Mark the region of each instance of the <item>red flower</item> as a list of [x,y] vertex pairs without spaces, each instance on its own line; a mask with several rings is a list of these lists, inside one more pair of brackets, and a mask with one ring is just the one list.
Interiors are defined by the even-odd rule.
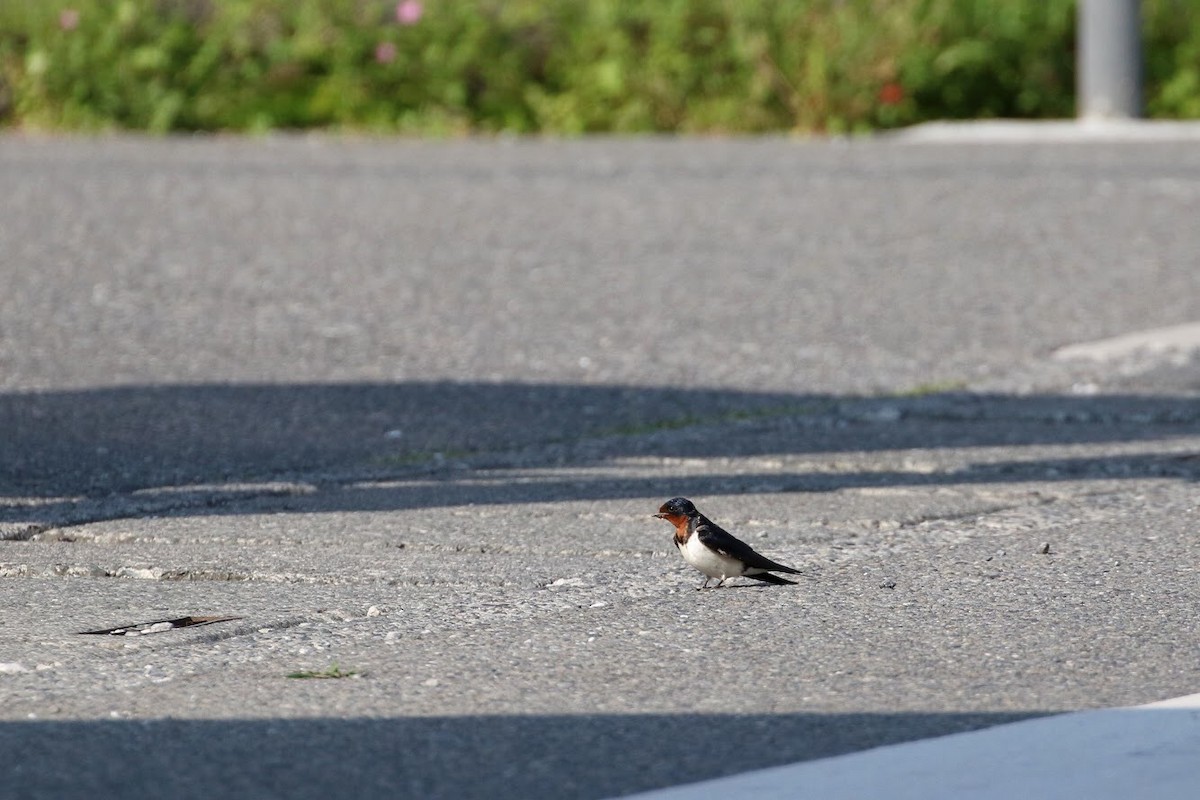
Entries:
[[885,84],[880,88],[878,95],[879,102],[884,105],[894,105],[898,104],[904,100],[905,94],[903,86],[897,82],[893,81]]

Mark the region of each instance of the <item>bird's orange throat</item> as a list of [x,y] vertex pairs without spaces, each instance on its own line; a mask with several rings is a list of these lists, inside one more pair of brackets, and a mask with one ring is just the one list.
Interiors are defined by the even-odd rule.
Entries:
[[689,535],[689,519],[686,515],[676,514],[658,514],[659,517],[671,523],[675,528],[675,533],[674,538],[676,543],[681,544],[686,543]]

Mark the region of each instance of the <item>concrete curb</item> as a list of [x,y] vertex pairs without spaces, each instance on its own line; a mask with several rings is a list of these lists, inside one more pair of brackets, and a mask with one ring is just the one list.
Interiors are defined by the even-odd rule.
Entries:
[[1183,121],[1111,120],[992,120],[965,122],[934,122],[921,124],[885,135],[896,141],[908,144],[1011,144],[1102,142],[1129,143],[1200,141],[1200,122]]

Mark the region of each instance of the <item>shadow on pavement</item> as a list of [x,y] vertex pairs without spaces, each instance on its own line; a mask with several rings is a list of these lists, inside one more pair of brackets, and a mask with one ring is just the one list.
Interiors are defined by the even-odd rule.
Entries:
[[[871,398],[829,395],[575,385],[416,382],[395,384],[277,385],[192,385],[0,394],[0,497],[103,496],[150,487],[202,485],[331,472],[374,478],[469,455],[595,440],[594,464],[625,455],[708,457],[991,446],[1003,447],[1157,441],[1200,434],[1200,405],[1194,398],[1135,395],[985,395],[954,392]],[[1053,471],[1076,478],[1096,475],[1197,477],[1200,473],[1198,458],[1146,455],[990,463],[947,475],[881,471],[826,475],[741,475],[734,481],[747,491],[760,484],[778,491],[815,491],[865,485],[1015,481]],[[638,480],[575,480],[558,486],[553,480],[504,488],[506,502],[658,495],[661,489]],[[728,492],[727,480],[700,478],[692,492]],[[486,489],[462,487],[459,502],[492,502]],[[347,492],[342,502],[376,506],[368,492]],[[422,503],[392,491],[385,503]],[[697,435],[650,436],[683,428]],[[572,463],[588,463],[588,454],[574,453]]]
[[0,723],[0,796],[8,798],[202,798],[223,797],[334,798],[602,798],[1015,721],[1041,714],[1015,713],[897,713],[734,715],[689,714],[476,716],[398,718],[16,722]]

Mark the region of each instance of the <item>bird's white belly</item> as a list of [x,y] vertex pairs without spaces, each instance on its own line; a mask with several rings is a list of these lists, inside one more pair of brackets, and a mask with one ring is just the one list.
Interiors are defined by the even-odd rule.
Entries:
[[700,571],[708,577],[721,579],[739,576],[743,574],[743,565],[740,561],[723,556],[701,544],[699,536],[694,534],[679,548],[685,561]]

